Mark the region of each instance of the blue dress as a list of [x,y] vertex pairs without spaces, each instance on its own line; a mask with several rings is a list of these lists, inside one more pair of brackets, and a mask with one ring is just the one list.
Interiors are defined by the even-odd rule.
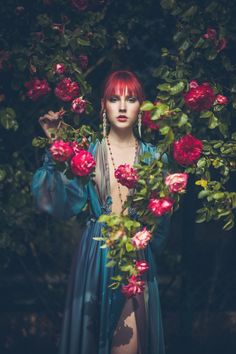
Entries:
[[[107,249],[100,249],[101,243],[93,239],[94,236],[101,236],[101,230],[102,224],[97,221],[98,217],[102,214],[110,212],[112,202],[109,190],[110,185],[108,172],[106,168],[107,152],[105,141],[92,143],[89,148],[95,159],[101,175],[100,185],[96,186],[91,179],[87,185],[83,185],[75,178],[69,181],[61,172],[54,170],[54,164],[48,151],[46,155],[43,166],[37,170],[33,177],[32,190],[38,207],[58,218],[66,219],[74,215],[78,215],[88,201],[91,216],[86,226],[74,256],[69,281],[59,354],[111,354],[113,335],[125,304],[126,299],[119,289],[115,290],[108,288],[114,269],[106,267],[106,259]],[[160,254],[168,234],[169,217],[164,215],[159,221],[158,230],[145,250],[140,250],[137,259],[146,259],[149,264],[149,269],[145,277],[146,286],[144,294],[135,296],[132,300],[137,311],[136,319],[139,342],[139,354],[164,354],[165,352],[161,314],[155,258]],[[153,159],[156,155],[156,148],[140,141],[136,162],[142,153],[151,152]],[[143,304],[142,312],[138,304]],[[146,162],[152,161],[149,157]]]

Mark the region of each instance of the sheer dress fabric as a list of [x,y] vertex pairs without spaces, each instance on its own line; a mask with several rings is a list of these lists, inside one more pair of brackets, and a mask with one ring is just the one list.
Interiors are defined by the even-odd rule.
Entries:
[[[126,299],[119,289],[114,291],[109,288],[110,279],[115,269],[106,267],[106,259],[107,249],[100,249],[101,243],[92,238],[101,235],[102,224],[97,219],[102,214],[111,212],[111,204],[109,172],[106,167],[107,161],[107,152],[105,140],[101,140],[90,145],[89,150],[93,155],[96,161],[95,183],[91,179],[87,185],[82,185],[77,178],[69,180],[60,172],[55,170],[54,165],[49,152],[46,153],[43,166],[37,170],[33,177],[32,190],[38,208],[60,219],[66,219],[79,214],[87,202],[89,202],[90,216],[74,256],[68,284],[68,289],[65,307],[61,338],[59,350],[59,354],[111,354],[113,336],[125,304]],[[137,325],[139,348],[138,354],[165,354],[164,341],[155,258],[159,256],[165,244],[169,227],[169,217],[164,216],[158,219],[157,231],[146,249],[138,252],[137,259],[146,259],[149,264],[149,269],[144,278],[146,285],[144,294],[135,296],[132,300]],[[150,152],[152,157],[145,160],[148,164],[157,155],[156,148],[140,141],[136,161],[138,161],[140,155],[146,152]],[[129,341],[132,334],[127,327],[127,332],[123,344]],[[135,213],[130,210],[129,217],[135,217]]]

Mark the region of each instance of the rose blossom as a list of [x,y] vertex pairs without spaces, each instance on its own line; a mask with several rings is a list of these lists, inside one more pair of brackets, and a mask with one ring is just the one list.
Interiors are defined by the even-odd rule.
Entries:
[[71,146],[73,150],[74,154],[78,154],[83,148],[82,147],[78,142],[74,141],[75,142],[71,142]]
[[72,100],[77,96],[79,95],[79,87],[77,83],[72,81],[71,79],[67,77],[60,81],[58,85],[56,87],[54,91],[56,96],[63,101],[68,102]]
[[219,93],[216,97],[216,101],[215,102],[220,105],[227,105],[228,103],[228,99],[227,97],[220,94]]
[[137,261],[136,259],[135,266],[135,267],[139,273],[138,275],[142,276],[141,275],[144,273],[149,269],[149,267],[148,263],[144,260],[141,260]]
[[88,0],[71,0],[72,5],[78,10],[81,11],[87,10],[86,9],[88,6]]
[[72,111],[77,113],[81,114],[85,111],[87,102],[81,97],[79,97],[77,98],[72,101],[71,108]]
[[71,160],[71,167],[72,171],[75,175],[82,176],[86,176],[90,174],[94,168],[96,164],[91,153],[85,150],[80,150]]
[[190,109],[194,111],[201,111],[210,109],[215,99],[215,95],[213,90],[209,84],[208,83],[204,83],[202,84],[191,88],[188,92],[183,95],[186,106]]
[[174,142],[173,147],[173,156],[176,162],[181,165],[184,166],[192,165],[194,163],[199,159],[202,151],[203,146],[202,142],[190,134],[184,136],[177,141]]
[[64,162],[71,158],[73,155],[73,150],[69,142],[65,142],[62,140],[57,140],[55,141],[54,141],[50,148],[50,151],[53,159],[60,162]]
[[82,55],[79,55],[79,62],[82,69],[85,70],[87,68],[88,64],[88,56],[84,54],[80,54]]
[[208,39],[212,41],[215,41],[217,37],[217,33],[215,29],[211,28],[208,28],[207,31],[207,33],[206,33],[202,36],[206,39]]
[[28,98],[34,101],[38,99],[38,98],[47,94],[51,91],[51,89],[48,84],[48,82],[44,79],[45,80],[40,80],[37,78],[35,78],[30,81],[29,81],[24,84],[28,91],[26,94]]
[[65,70],[65,65],[62,63],[58,63],[54,65],[53,69],[56,74],[64,74]]
[[157,216],[161,216],[171,211],[173,207],[174,201],[171,197],[161,197],[163,198],[155,199],[150,199],[148,206],[148,208],[153,214]]
[[186,173],[175,173],[167,176],[166,175],[165,182],[165,183],[171,193],[176,192],[183,192],[186,187],[188,179],[188,174]]
[[138,176],[135,169],[134,169],[128,164],[122,164],[124,165],[120,165],[115,171],[115,177],[118,181],[121,184],[127,187],[128,188],[134,188],[135,185],[138,180]]
[[129,281],[128,285],[123,285],[121,289],[121,292],[128,298],[129,298],[136,295],[137,294],[141,294],[144,290],[145,286],[143,285],[145,284],[144,281],[141,281],[140,278],[133,275],[129,278],[128,282]]
[[147,245],[151,238],[151,233],[144,227],[141,231],[137,232],[132,238],[132,242],[133,246],[137,249],[142,249],[146,248]]

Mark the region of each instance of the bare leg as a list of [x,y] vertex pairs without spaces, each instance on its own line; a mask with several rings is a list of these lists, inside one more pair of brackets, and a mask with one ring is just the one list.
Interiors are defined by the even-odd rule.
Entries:
[[115,331],[113,336],[112,349],[111,354],[138,354],[138,344],[137,327],[136,322],[135,311],[132,298],[126,300],[123,310]]

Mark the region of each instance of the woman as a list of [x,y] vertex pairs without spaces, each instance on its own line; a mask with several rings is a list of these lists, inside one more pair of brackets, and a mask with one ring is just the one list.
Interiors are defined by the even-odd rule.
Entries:
[[[40,208],[60,218],[66,218],[78,214],[88,201],[91,212],[91,217],[85,229],[73,261],[66,304],[60,348],[60,354],[161,354],[165,353],[164,346],[159,296],[153,252],[162,248],[168,229],[168,220],[164,217],[158,227],[158,234],[154,236],[149,246],[138,254],[139,259],[146,259],[149,264],[149,270],[145,280],[146,284],[145,292],[128,299],[119,290],[111,290],[108,286],[114,270],[106,267],[106,249],[100,249],[100,243],[92,238],[101,234],[101,224],[97,220],[101,214],[113,212],[119,214],[128,195],[128,189],[118,183],[114,176],[114,170],[120,165],[126,163],[132,165],[138,162],[139,156],[146,152],[151,152],[154,159],[156,153],[155,148],[149,144],[145,144],[136,138],[133,131],[134,125],[138,123],[140,132],[141,120],[140,108],[144,96],[142,87],[136,76],[128,71],[116,71],[109,75],[105,83],[103,95],[101,102],[103,121],[103,131],[104,137],[101,142],[90,145],[89,150],[93,155],[96,161],[95,179],[85,186],[81,185],[76,178],[69,181],[62,173],[55,170],[49,152],[42,167],[36,173],[33,180],[33,193]],[[58,115],[52,111],[39,119],[41,125],[47,136],[50,137],[49,128],[58,126]]]

